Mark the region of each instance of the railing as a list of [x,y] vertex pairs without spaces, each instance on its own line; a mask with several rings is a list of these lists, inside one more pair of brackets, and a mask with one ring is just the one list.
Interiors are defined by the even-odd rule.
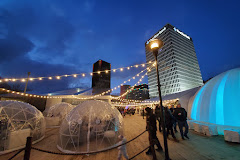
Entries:
[[[26,146],[25,148],[21,149],[10,158],[7,160],[11,160],[24,150],[25,150],[24,156],[24,160],[29,160],[30,158],[31,149],[46,153],[58,155],[85,155],[96,154],[101,152],[105,152],[111,150],[112,150],[119,147],[120,146],[125,145],[136,139],[145,133],[148,130],[146,130],[144,131],[135,137],[125,143],[118,145],[115,146],[111,148],[106,149],[99,151],[92,152],[78,153],[66,153],[50,151],[34,147],[32,147],[32,137],[27,137]],[[149,145],[148,147],[147,147],[141,151],[130,158],[128,159],[130,160],[134,158],[139,155],[150,147]],[[153,143],[152,145],[154,145]]]

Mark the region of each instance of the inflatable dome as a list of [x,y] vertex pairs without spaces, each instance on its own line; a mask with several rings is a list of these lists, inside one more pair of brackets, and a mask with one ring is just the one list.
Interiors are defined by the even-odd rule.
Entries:
[[45,130],[45,122],[44,118],[42,114],[38,109],[31,105],[27,103],[16,101],[0,101],[0,154],[6,153],[22,148],[24,148],[26,143],[26,138],[29,136],[33,137],[32,140],[34,144],[44,138]]
[[239,105],[240,91],[240,68],[236,68],[223,73],[215,77],[208,81],[205,85],[200,88],[193,98],[191,108],[191,118],[195,120],[204,122],[213,123],[219,125],[231,126],[240,127]]
[[49,127],[60,126],[60,125],[62,121],[66,116],[74,107],[74,106],[68,103],[62,102],[57,104],[56,104],[52,106],[46,111],[44,113],[45,118],[47,126]]
[[60,127],[59,134],[59,138],[57,146],[60,151],[67,153],[81,153],[92,152],[102,150],[113,147],[119,141],[118,136],[123,134],[123,121],[122,117],[120,113],[117,109],[106,102],[93,100],[84,101],[84,102],[80,104],[71,111],[63,121]]

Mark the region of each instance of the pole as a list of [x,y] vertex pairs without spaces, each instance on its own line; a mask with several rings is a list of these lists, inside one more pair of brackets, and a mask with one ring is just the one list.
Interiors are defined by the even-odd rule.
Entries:
[[29,77],[31,73],[32,72],[28,72],[28,76],[25,87],[24,91],[24,95],[26,92],[28,83]]
[[27,137],[26,145],[25,150],[24,156],[24,160],[29,160],[30,158],[31,149],[32,143],[32,137]]
[[156,66],[157,78],[158,88],[160,103],[161,112],[160,113],[161,118],[163,121],[162,126],[163,124],[163,136],[164,142],[165,156],[165,160],[169,160],[170,159],[169,156],[168,148],[167,139],[165,125],[165,118],[162,102],[161,90],[160,87],[161,87],[160,82],[158,67],[157,54],[158,56],[158,49],[154,49],[156,50],[153,50],[153,54],[155,58],[156,62]]

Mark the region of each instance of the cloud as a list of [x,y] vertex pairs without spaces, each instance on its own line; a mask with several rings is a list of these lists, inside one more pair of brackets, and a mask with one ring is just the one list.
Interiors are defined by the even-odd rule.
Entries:
[[2,39],[0,39],[0,49],[1,55],[0,62],[3,61],[8,61],[13,58],[17,58],[17,57],[26,55],[27,53],[33,49],[34,45],[33,43],[24,37],[14,34],[10,35],[9,34],[6,38]]
[[[3,63],[0,64],[1,72],[0,70],[1,76],[1,77],[12,78],[26,78],[27,76],[27,72],[31,72],[30,78],[31,77],[38,77],[42,76],[44,77],[61,75],[68,74],[81,73],[85,73],[79,68],[75,68],[71,66],[58,64],[49,64],[38,62],[33,61],[29,59],[26,57],[19,57],[14,59],[13,59],[8,62],[7,65]],[[77,78],[70,78],[72,77],[64,78],[64,77],[60,80],[56,80],[54,77],[53,80],[46,80],[29,82],[29,88],[38,93],[42,93],[60,90],[63,90],[72,87],[79,87],[78,85],[72,86],[70,84],[74,83],[89,87],[89,81],[85,80],[89,78],[83,78],[80,76]]]

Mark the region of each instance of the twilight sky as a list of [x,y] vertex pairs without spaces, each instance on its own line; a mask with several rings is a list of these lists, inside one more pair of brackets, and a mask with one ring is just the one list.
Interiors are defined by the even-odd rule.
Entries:
[[[90,73],[92,70],[92,64],[100,59],[104,60],[112,64],[112,68],[117,68],[146,62],[144,43],[161,28],[168,23],[173,25],[191,37],[193,40],[201,71],[204,81],[222,72],[233,68],[240,67],[239,39],[240,13],[239,9],[240,2],[229,0],[194,1],[180,0],[172,1],[150,0],[143,1],[135,0],[123,0],[119,1],[105,0],[41,0],[37,1],[33,0],[0,0],[0,76],[8,78],[26,77],[29,70],[32,77],[45,76],[55,76],[60,74],[85,73]],[[66,78],[63,80],[48,80],[37,82],[30,82],[28,87],[36,92],[43,93],[65,89],[70,87],[91,86],[91,76],[83,78]],[[114,87],[141,71],[142,67],[119,73],[112,73],[112,77],[111,86]],[[144,82],[147,82],[146,77]]]

